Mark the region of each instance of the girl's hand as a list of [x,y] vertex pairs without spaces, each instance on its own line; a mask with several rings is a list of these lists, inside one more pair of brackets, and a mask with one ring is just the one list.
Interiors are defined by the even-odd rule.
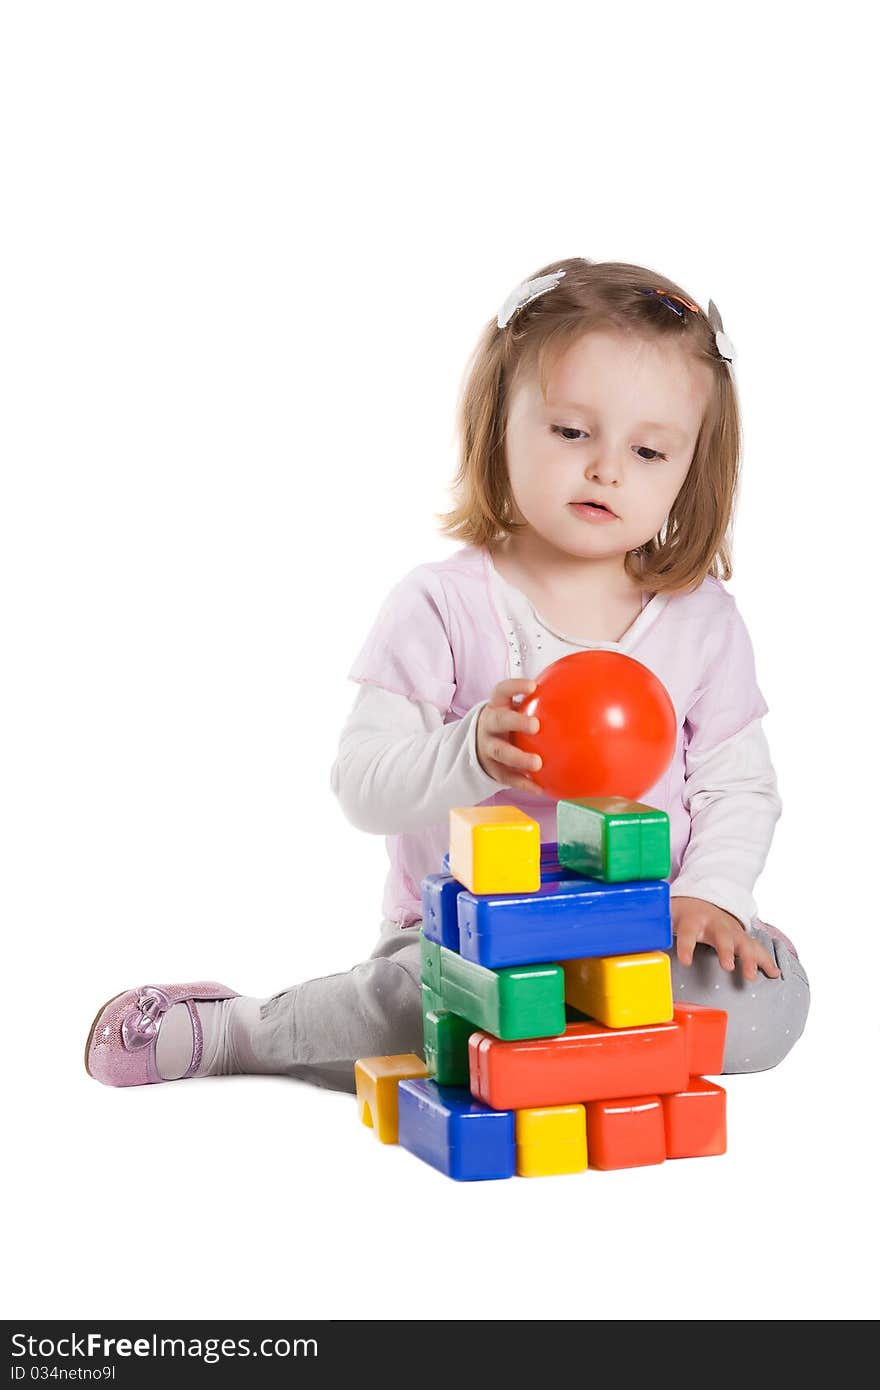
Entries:
[[771,953],[749,935],[739,920],[715,905],[694,897],[671,897],[670,904],[678,959],[683,965],[690,966],[693,960],[695,944],[699,942],[709,945],[716,951],[722,968],[728,971],[735,970],[735,957],[740,958],[744,979],[754,981],[759,968],[768,978],[778,978],[781,974]]
[[515,730],[535,734],[540,728],[539,720],[533,716],[529,717],[517,711],[511,704],[514,695],[529,696],[536,687],[536,680],[514,678],[502,681],[496,686],[478,718],[476,734],[476,748],[478,759],[484,771],[502,784],[534,794],[545,795],[527,773],[541,769],[542,761],[539,755],[526,753],[509,742],[509,733]]

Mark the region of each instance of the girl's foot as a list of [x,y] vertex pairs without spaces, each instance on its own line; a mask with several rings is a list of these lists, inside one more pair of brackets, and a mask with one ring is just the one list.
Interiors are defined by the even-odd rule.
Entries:
[[246,1043],[247,1026],[258,1018],[260,1001],[247,999],[217,982],[200,982],[192,984],[149,985],[117,995],[100,1008],[90,1028],[85,1051],[85,1067],[91,1076],[108,1085],[127,1086],[246,1070],[253,1060]]

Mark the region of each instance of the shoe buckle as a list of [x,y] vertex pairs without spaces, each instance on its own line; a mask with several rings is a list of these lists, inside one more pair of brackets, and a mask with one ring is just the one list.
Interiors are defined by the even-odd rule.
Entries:
[[161,1017],[171,1004],[170,998],[164,991],[152,986],[148,986],[138,990],[136,1005],[122,1021],[121,1030],[124,1046],[130,1050],[135,1050],[153,1041],[157,1034]]

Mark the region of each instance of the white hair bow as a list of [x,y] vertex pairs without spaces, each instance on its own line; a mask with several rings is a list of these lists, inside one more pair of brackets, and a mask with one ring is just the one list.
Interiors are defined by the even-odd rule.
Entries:
[[715,331],[715,341],[719,356],[725,360],[732,366],[735,358],[735,352],[733,344],[728,335],[724,332],[721,317],[716,305],[710,300],[708,306],[707,315],[710,325]]
[[497,326],[503,329],[517,311],[536,298],[554,288],[566,273],[564,269],[560,269],[519,284],[509,295],[497,315]]

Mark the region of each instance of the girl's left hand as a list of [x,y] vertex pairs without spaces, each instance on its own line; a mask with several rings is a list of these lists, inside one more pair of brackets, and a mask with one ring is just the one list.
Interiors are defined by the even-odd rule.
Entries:
[[673,930],[678,960],[687,967],[692,964],[695,946],[698,942],[710,945],[716,952],[723,970],[734,971],[736,957],[740,958],[744,979],[756,980],[759,967],[768,978],[778,978],[781,973],[771,953],[748,934],[739,919],[713,904],[697,898],[682,896],[670,898]]

